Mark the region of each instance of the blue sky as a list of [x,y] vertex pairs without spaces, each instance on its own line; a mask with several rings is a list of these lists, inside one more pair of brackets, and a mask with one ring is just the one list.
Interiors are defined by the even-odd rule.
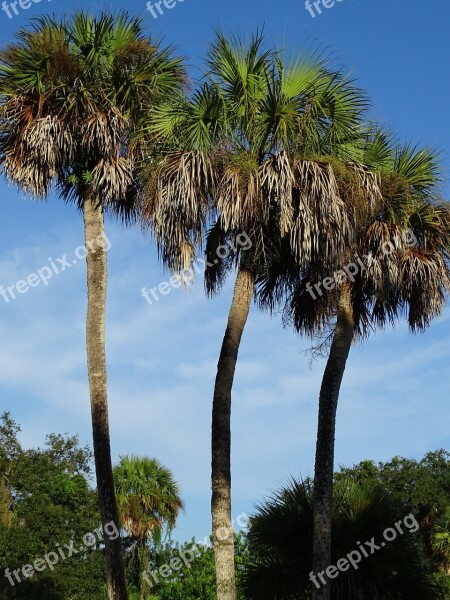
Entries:
[[[209,497],[209,439],[211,402],[216,364],[231,296],[231,281],[219,299],[205,300],[200,280],[190,291],[175,290],[150,307],[141,296],[142,286],[150,288],[169,278],[159,265],[151,240],[108,220],[110,288],[108,298],[107,344],[112,435],[114,459],[125,453],[154,455],[171,468],[180,482],[187,508],[176,533],[178,539],[210,534]],[[403,139],[440,147],[446,180],[444,191],[448,198],[450,168],[448,102],[450,82],[443,68],[450,56],[449,18],[450,8],[446,0],[431,3],[402,0],[343,0],[312,19],[302,0],[256,0],[220,2],[185,0],[155,20],[140,0],[122,3],[42,1],[10,18],[0,10],[0,39],[2,46],[10,40],[13,32],[43,11],[70,12],[74,7],[94,10],[127,8],[131,13],[142,14],[150,32],[171,44],[188,59],[192,73],[202,65],[200,59],[217,25],[227,32],[251,33],[263,25],[269,42],[293,52],[317,42],[335,52],[344,69],[352,72],[372,98],[371,117],[393,128]],[[366,458],[387,460],[396,454],[419,457],[429,450],[450,447],[448,393],[450,378],[450,313],[448,309],[424,336],[410,337],[404,325],[372,336],[370,340],[352,349],[342,389],[337,425],[336,464],[351,464]],[[318,394],[324,363],[318,360],[311,365],[305,351],[310,343],[281,328],[280,319],[252,311],[241,349],[234,394],[233,425],[233,513],[250,512],[254,504],[292,475],[312,475]],[[90,442],[90,421],[84,345],[85,289],[85,265],[81,262],[9,303],[0,300],[0,410],[10,410],[22,428],[23,445],[39,445],[48,431],[78,433],[82,442]],[[83,241],[82,216],[53,197],[41,205],[24,199],[1,179],[2,218],[0,228],[0,284],[11,285],[66,254],[71,258]]]

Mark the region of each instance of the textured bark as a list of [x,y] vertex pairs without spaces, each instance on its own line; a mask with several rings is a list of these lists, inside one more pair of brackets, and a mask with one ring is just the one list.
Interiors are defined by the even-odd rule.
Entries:
[[[111,457],[107,392],[107,377],[105,347],[105,322],[107,271],[107,257],[102,206],[89,197],[84,201],[84,214],[88,297],[86,337],[88,370],[91,406],[94,450],[97,485],[101,519],[103,529],[108,522],[114,522],[118,529],[120,528],[119,517],[115,494]],[[111,541],[105,534],[105,547],[108,600],[128,600],[121,537]]]
[[234,557],[234,544],[231,509],[231,395],[240,342],[247,320],[254,288],[254,276],[252,272],[241,266],[238,272],[226,329],[220,354],[214,391],[212,422],[212,520],[217,589],[217,600],[236,600]]
[[[341,294],[336,325],[332,343],[320,390],[318,428],[315,465],[314,490],[314,528],[313,551],[313,571],[316,575],[324,571],[331,564],[331,551],[334,456],[336,417],[339,394],[347,360],[354,335],[354,320],[349,287],[343,286]],[[324,586],[318,578],[319,589],[313,584],[312,600],[330,600],[330,581],[326,574],[322,574],[327,582]]]

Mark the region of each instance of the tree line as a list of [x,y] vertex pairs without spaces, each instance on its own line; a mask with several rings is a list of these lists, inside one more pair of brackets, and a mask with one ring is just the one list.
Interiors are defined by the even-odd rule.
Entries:
[[[76,436],[48,434],[43,447],[26,449],[17,440],[20,429],[9,413],[0,417],[0,595],[3,600],[86,600],[104,600],[108,597],[105,582],[105,547],[101,537],[88,542],[81,553],[79,545],[87,541],[87,534],[98,531],[100,523],[93,480],[92,451],[87,447],[81,447]],[[342,467],[334,475],[334,490],[332,562],[336,563],[364,543],[369,557],[361,553],[360,561],[330,581],[333,600],[373,597],[375,588],[379,598],[402,598],[440,600],[448,597],[450,561],[450,454],[443,450],[428,453],[420,460],[397,457],[388,462],[376,464],[368,460],[352,467]],[[123,545],[128,589],[132,600],[216,600],[216,585],[213,539],[174,541],[171,535],[183,506],[180,491],[169,470],[153,458],[127,456],[120,459],[114,471],[122,527],[120,533]],[[249,519],[249,527],[234,535],[237,596],[239,600],[308,599],[315,585],[312,578],[313,526],[313,481],[296,479],[290,481],[256,506]],[[28,578],[21,569],[58,548],[71,548],[77,552],[54,564]],[[371,552],[370,547],[383,540],[383,531],[400,520],[409,526],[385,547]]]

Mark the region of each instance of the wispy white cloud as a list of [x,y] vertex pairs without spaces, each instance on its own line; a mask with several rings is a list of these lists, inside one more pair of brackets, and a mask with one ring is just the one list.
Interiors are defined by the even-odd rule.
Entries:
[[[189,293],[177,290],[150,307],[141,296],[141,288],[156,285],[167,277],[158,264],[151,242],[132,232],[110,225],[107,232],[112,244],[109,254],[110,283],[108,297],[107,352],[109,368],[110,415],[114,456],[127,453],[155,455],[172,468],[186,495],[189,511],[182,523],[185,534],[197,533],[198,523],[209,529],[208,507],[210,484],[210,425],[212,390],[232,289],[231,281],[220,298],[206,300],[200,280]],[[303,351],[309,344],[281,327],[279,319],[260,314],[253,306],[241,348],[233,400],[233,494],[239,510],[251,510],[252,504],[291,475],[310,475],[313,470],[318,397],[324,361],[313,362],[311,369]],[[350,463],[369,457],[380,461],[398,453],[418,456],[427,450],[448,444],[449,419],[446,403],[450,364],[448,344],[449,323],[448,314],[423,337],[409,337],[404,327],[373,336],[366,344],[353,347],[344,379],[338,415],[336,461]],[[90,441],[90,420],[85,358],[85,266],[81,264],[60,276],[47,287],[29,293],[16,302],[1,307],[0,330],[0,384],[3,408],[10,410],[23,426],[23,441],[28,444],[42,443],[44,434],[51,431],[79,433],[83,441]],[[79,245],[81,229],[78,222],[74,228],[66,223],[60,234],[47,237],[46,232],[30,246],[23,240],[25,249],[6,250],[0,256],[0,278],[18,278],[47,260]]]

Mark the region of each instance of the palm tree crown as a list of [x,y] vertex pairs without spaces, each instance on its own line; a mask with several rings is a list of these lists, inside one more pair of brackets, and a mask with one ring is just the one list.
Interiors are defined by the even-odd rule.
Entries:
[[122,526],[136,540],[147,542],[151,538],[159,538],[163,529],[173,529],[180,511],[185,507],[180,496],[180,489],[170,470],[164,467],[155,459],[146,457],[122,456],[118,465],[114,466],[114,477]]
[[172,56],[170,49],[161,49],[144,35],[140,20],[123,13],[117,16],[103,14],[97,19],[79,11],[71,20],[58,22],[48,17],[37,18],[32,29],[23,29],[17,35],[18,40],[0,54],[0,95],[1,99],[0,158],[4,172],[10,181],[17,184],[26,192],[39,197],[45,197],[54,182],[64,197],[77,200],[80,205],[86,192],[100,199],[104,207],[127,218],[135,213],[137,167],[143,155],[142,125],[155,103],[165,94],[183,85],[184,77],[181,62]]

